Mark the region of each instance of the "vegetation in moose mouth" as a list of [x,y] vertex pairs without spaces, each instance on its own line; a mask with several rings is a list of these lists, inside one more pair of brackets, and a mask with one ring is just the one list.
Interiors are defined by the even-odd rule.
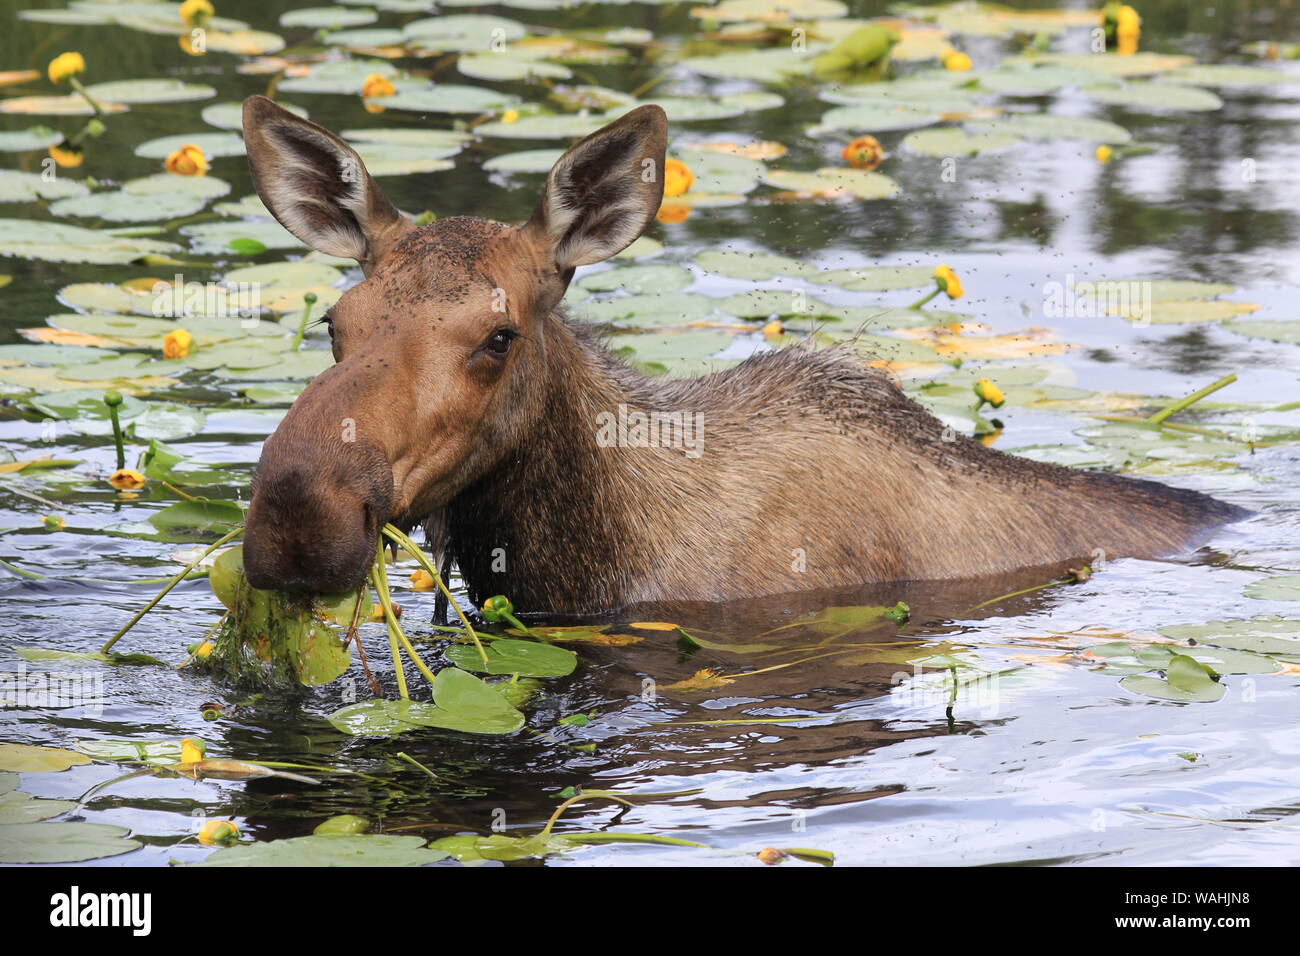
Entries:
[[[1105,860],[1130,863],[1278,862],[1300,772],[1274,756],[1292,752],[1300,580],[1295,505],[1300,325],[1290,315],[1298,147],[1285,122],[1300,82],[1293,13],[1238,1],[1116,12],[874,0],[723,0],[684,5],[524,3],[464,14],[401,1],[305,9],[282,0],[42,7],[0,0],[0,298],[0,591],[7,626],[0,661],[0,863],[420,864],[461,861],[815,863],[922,864]],[[1155,561],[1095,552],[986,576],[835,587],[722,602],[692,600],[738,568],[708,543],[717,515],[693,516],[690,561],[625,534],[546,534],[533,568],[517,547],[537,511],[524,496],[483,497],[472,513],[436,514],[424,541],[368,515],[348,567],[369,567],[359,588],[329,597],[255,590],[244,576],[242,535],[259,448],[310,384],[382,360],[377,402],[330,406],[329,439],[379,448],[375,427],[439,422],[426,403],[461,368],[461,396],[487,393],[540,346],[515,313],[517,269],[479,269],[485,250],[534,215],[550,172],[568,145],[650,103],[668,114],[667,162],[645,233],[602,263],[588,258],[623,236],[618,215],[553,253],[575,262],[545,295],[662,395],[751,357],[830,346],[877,370],[939,420],[939,432],[1032,459],[1204,493],[1255,513],[1190,555]],[[261,142],[241,126],[241,103],[258,94],[338,135],[363,177],[332,177],[330,143],[282,118],[265,142],[312,155],[292,196],[353,203],[353,224],[310,251],[248,160]],[[669,445],[689,467],[708,467],[717,421],[631,400],[582,432],[603,463]],[[813,456],[788,453],[761,480],[719,482],[718,493],[770,542],[794,514],[855,484],[848,466],[799,472]],[[614,564],[674,585],[647,603],[586,617],[522,613]],[[990,519],[994,482],[975,472],[951,517],[980,556],[997,555],[1032,503]],[[418,290],[392,276],[392,307],[359,309],[357,292],[390,247],[418,259],[437,235],[446,259]],[[772,586],[816,568],[825,529],[809,525],[769,561]],[[340,488],[395,452],[289,463]],[[611,198],[600,163],[577,166],[555,215]],[[574,463],[542,452],[519,447],[571,499],[586,478]],[[451,304],[424,331],[457,361],[438,366],[407,333],[431,299]],[[281,530],[341,537],[347,509]],[[458,555],[469,519],[504,545]],[[507,310],[455,313],[500,288]],[[511,463],[484,439],[470,445],[504,475]],[[353,202],[371,180],[393,204]],[[666,542],[682,529],[655,509]],[[897,523],[870,531],[908,542]],[[363,355],[391,331],[397,347]]]

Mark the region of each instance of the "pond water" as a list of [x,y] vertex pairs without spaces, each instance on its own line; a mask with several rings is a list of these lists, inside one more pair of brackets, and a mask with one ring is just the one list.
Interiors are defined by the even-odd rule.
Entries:
[[[569,787],[674,794],[626,808],[587,802],[568,810],[556,832],[634,831],[708,846],[596,844],[548,858],[549,865],[738,864],[767,846],[826,849],[842,864],[1282,864],[1300,862],[1300,736],[1295,733],[1300,660],[1299,333],[1295,319],[1300,66],[1284,57],[1299,35],[1294,11],[1249,3],[1142,3],[1142,51],[1250,69],[1198,73],[1179,61],[1149,62],[1156,79],[1099,72],[1087,25],[1046,17],[1017,28],[975,12],[915,21],[906,40],[927,57],[895,64],[898,75],[921,74],[908,92],[824,94],[837,84],[801,74],[781,83],[775,60],[712,68],[698,60],[761,42],[759,26],[727,48],[686,3],[447,7],[444,13],[501,16],[471,29],[613,40],[617,63],[545,59],[557,68],[538,80],[494,79],[449,51],[391,58],[400,96],[435,81],[495,91],[469,113],[366,109],[356,92],[308,92],[270,60],[218,51],[189,57],[172,34],[131,25],[19,20],[24,3],[0,0],[0,69],[41,71],[0,90],[10,97],[52,94],[44,65],[64,49],[85,54],[88,83],[167,77],[213,88],[195,100],[134,104],[83,141],[84,159],[57,179],[113,185],[157,173],[168,150],[137,155],[154,138],[221,133],[201,112],[270,89],[332,130],[472,130],[441,145],[449,169],[382,176],[381,185],[404,211],[521,220],[531,212],[544,176],[483,168],[498,156],[564,147],[573,135],[514,137],[539,109],[560,113],[570,85],[674,99],[671,149],[698,173],[688,214],[663,215],[620,267],[647,292],[687,293],[670,306],[621,302],[625,281],[586,280],[609,266],[580,270],[573,311],[615,320],[634,359],[685,375],[785,341],[761,332],[770,311],[728,298],[760,287],[840,306],[905,307],[923,294],[940,262],[962,277],[964,297],[929,303],[939,334],[882,319],[875,353],[955,428],[972,430],[970,382],[987,375],[1008,393],[993,446],[1083,466],[1115,468],[1214,494],[1256,512],[1194,555],[1168,561],[1106,560],[1088,580],[1005,596],[1053,580],[1050,574],[765,599],[734,606],[650,607],[599,623],[637,643],[577,647],[576,673],[542,683],[522,732],[496,737],[429,730],[392,737],[347,736],[326,717],[367,689],[358,667],[328,686],[253,698],[183,669],[41,659],[34,651],[93,652],[137,611],[179,567],[175,552],[218,535],[163,532],[148,520],[179,497],[158,479],[137,495],[109,488],[115,448],[97,407],[68,408],[67,389],[117,387],[155,410],[128,438],[128,466],[154,437],[187,458],[172,483],[188,494],[243,501],[260,446],[304,381],[250,362],[247,342],[220,368],[123,370],[120,357],[158,353],[152,326],[113,335],[110,293],[78,286],[157,278],[213,283],[236,268],[304,257],[250,208],[213,210],[253,192],[243,157],[211,151],[209,177],[231,187],[189,211],[174,193],[128,200],[127,222],[0,179],[0,216],[92,228],[152,225],[182,266],[61,253],[66,238],[34,250],[10,222],[0,233],[0,346],[0,457],[72,459],[75,465],[0,474],[0,596],[4,619],[0,666],[7,673],[93,671],[103,682],[103,706],[7,708],[0,719],[4,742],[67,748],[93,741],[205,739],[209,756],[330,767],[318,787],[275,779],[227,781],[138,776],[91,795],[78,818],[128,828],[140,848],[98,861],[110,866],[196,862],[213,851],[194,842],[196,819],[234,818],[248,840],[302,836],[332,814],[358,814],[389,834],[536,833]],[[179,664],[221,611],[204,580],[173,589],[117,648]],[[843,198],[771,172],[842,167],[843,144],[866,132],[883,142],[893,198]],[[1177,702],[1120,683],[1132,674],[1160,678],[1148,645],[1166,642],[1216,665],[1225,691],[1216,702]],[[1053,302],[1072,283],[1110,279],[1187,280],[1226,288],[1132,285],[1154,301],[1146,321]],[[428,4],[395,2],[354,27],[386,31],[335,44],[334,59],[375,59],[423,36]],[[294,63],[320,58],[313,26],[279,25],[289,2],[218,2],[218,14],[284,37]],[[131,768],[102,762],[21,777],[22,792],[67,801]],[[441,661],[431,593],[410,590],[408,560],[390,576],[406,627],[432,663]],[[1015,137],[983,155],[928,154],[902,141],[919,130],[962,126]],[[814,272],[872,265],[921,268],[921,280],[878,292],[813,281]],[[1142,417],[1233,372],[1238,379],[1170,420],[1195,429],[1155,430],[1098,416]],[[978,86],[960,89],[933,59],[939,39],[970,53]],[[42,124],[71,135],[86,118],[39,113],[0,112],[0,135]],[[785,155],[727,164],[701,143],[782,143]],[[1018,127],[1007,112],[1104,120],[1126,130]],[[372,670],[393,689],[382,624],[361,628]],[[428,161],[435,148],[423,140],[366,154],[399,167]],[[36,356],[30,331],[49,325],[94,335]],[[823,609],[896,604],[912,609],[906,625]],[[45,144],[1,153],[3,169],[41,173]],[[746,258],[695,258],[719,249],[790,257],[765,276]],[[1222,99],[1216,109],[1168,102],[1173,81]],[[838,12],[794,4],[813,20],[810,57]],[[709,668],[732,681],[694,689],[669,687]],[[702,641],[628,626],[639,620],[677,623]],[[282,338],[297,327],[302,288],[291,283]],[[850,0],[850,18],[885,16],[886,4]],[[861,105],[869,120],[830,118],[844,102]],[[1255,55],[1260,40],[1279,44],[1280,60]],[[267,244],[264,252],[226,245],[245,236]],[[323,330],[310,328],[307,348],[324,349]]]

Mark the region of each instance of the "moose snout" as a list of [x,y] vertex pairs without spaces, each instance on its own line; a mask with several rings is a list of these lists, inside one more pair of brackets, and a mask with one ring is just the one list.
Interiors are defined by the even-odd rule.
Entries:
[[371,446],[326,439],[315,441],[283,432],[283,426],[265,444],[253,483],[252,498],[246,521],[243,552],[245,575],[253,588],[316,593],[336,593],[355,589],[363,582],[375,557],[380,528],[389,519],[393,496],[392,470],[384,456]]

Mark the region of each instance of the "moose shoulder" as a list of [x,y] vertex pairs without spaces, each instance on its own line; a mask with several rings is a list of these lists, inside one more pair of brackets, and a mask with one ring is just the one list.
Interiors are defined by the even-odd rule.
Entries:
[[584,612],[655,600],[712,600],[885,581],[970,577],[1095,555],[1153,557],[1188,551],[1213,528],[1245,513],[1206,496],[1146,481],[1056,467],[1006,455],[948,432],[883,375],[838,352],[791,349],[757,355],[731,369],[690,381],[647,379],[614,358],[583,325],[565,319],[557,307],[575,268],[614,256],[641,234],[660,204],[667,121],[659,107],[641,106],[578,143],[556,161],[532,218],[521,227],[455,217],[419,229],[398,213],[342,139],[258,96],[245,102],[244,129],[256,189],[278,220],[309,246],[360,262],[366,279],[343,295],[327,315],[336,364],[311,382],[264,447],[255,478],[243,553],[250,583],[259,588],[340,592],[363,581],[383,522],[428,523],[435,543],[456,560],[475,600],[503,592],[524,609]]

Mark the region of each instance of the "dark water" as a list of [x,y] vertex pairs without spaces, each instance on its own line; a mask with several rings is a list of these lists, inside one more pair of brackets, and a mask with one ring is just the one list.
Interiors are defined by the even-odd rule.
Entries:
[[[648,679],[661,688],[714,664],[729,673],[815,656],[801,631],[800,651],[682,650],[662,635],[629,647],[584,648],[576,675],[550,683],[530,711],[530,730],[502,739],[433,732],[389,740],[345,737],[323,719],[359,681],[252,703],[204,679],[153,666],[106,671],[104,708],[7,710],[0,731],[10,741],[63,745],[88,739],[204,737],[214,755],[334,766],[378,776],[384,784],[333,776],[322,786],[135,778],[93,797],[85,818],[129,826],[146,847],[105,863],[142,865],[195,860],[209,852],[188,841],[196,816],[232,816],[256,839],[302,835],[327,816],[347,812],[433,836],[505,823],[529,832],[547,818],[562,787],[701,792],[621,813],[618,828],[699,840],[719,850],[596,846],[560,862],[600,865],[734,863],[765,845],[822,847],[847,864],[1119,863],[1137,865],[1300,862],[1300,774],[1296,672],[1226,678],[1230,691],[1218,704],[1183,705],[1134,696],[1078,649],[1167,626],[1271,614],[1295,617],[1295,603],[1247,599],[1241,589],[1264,574],[1300,572],[1297,448],[1284,444],[1229,459],[1234,468],[1183,471],[1162,479],[1217,494],[1259,513],[1187,560],[1112,562],[1090,581],[973,607],[1046,577],[770,599],[740,606],[657,608],[629,618],[676,620],[723,644],[767,643],[757,635],[826,605],[909,603],[912,623],[840,638],[863,652],[820,658],[704,692],[643,694]],[[948,263],[967,280],[966,308],[998,333],[1042,325],[1080,348],[1052,359],[1059,383],[1097,390],[1178,396],[1232,371],[1240,376],[1223,401],[1273,404],[1297,400],[1297,348],[1234,335],[1212,324],[1134,327],[1117,320],[1043,317],[1043,286],[1070,276],[1193,278],[1233,283],[1263,318],[1295,318],[1299,86],[1220,90],[1226,105],[1211,113],[1152,115],[1060,97],[1056,108],[1115,120],[1159,150],[1103,167],[1078,143],[1028,142],[1011,154],[964,161],[958,183],[940,182],[934,160],[891,163],[904,195],[888,203],[742,205],[694,215],[683,225],[651,227],[677,261],[731,239],[820,262]],[[0,498],[0,557],[48,577],[0,579],[4,644],[90,651],[154,593],[151,587],[74,582],[73,575],[128,579],[172,574],[171,546],[105,533],[106,528],[144,519],[168,496],[156,490],[127,505],[87,477],[111,469],[111,444],[73,435],[51,450],[36,425],[10,410],[0,420],[0,442],[19,458],[43,452],[90,461],[58,499],[76,505],[62,533],[39,528],[46,507],[10,493]],[[63,48],[93,56],[96,80],[172,75],[213,84],[226,101],[264,91],[267,78],[234,73],[235,57],[188,58],[168,39],[119,29],[16,23],[8,0],[0,4],[0,68],[40,67]],[[1220,60],[1248,40],[1300,40],[1291,3],[1143,3],[1143,48]],[[521,220],[536,202],[537,178],[495,179],[478,168],[502,143],[470,148],[447,173],[386,178],[382,184],[401,208]],[[151,270],[3,260],[15,283],[0,293],[4,342],[56,310],[54,292],[71,281],[123,281]],[[106,180],[153,172],[131,149],[144,139],[201,128],[198,103],[136,107],[93,144],[85,172]],[[202,580],[178,587],[132,634],[125,647],[177,662],[215,617],[218,605]],[[825,106],[796,83],[784,108],[690,129],[749,134],[790,144],[789,169],[827,165],[839,147],[803,135]],[[279,413],[229,406],[183,449],[248,472]],[[529,24],[642,26],[671,41],[696,29],[685,8],[632,5],[548,13],[483,7]],[[999,447],[1078,442],[1079,414],[1008,409]],[[918,640],[984,665],[991,675],[951,699],[942,667],[915,672],[887,649]],[[102,765],[24,777],[24,791],[66,799],[122,771]],[[317,121],[336,129],[371,123],[356,97],[295,95]],[[636,60],[624,66],[585,68],[596,82],[631,91],[658,72]],[[218,11],[271,30],[288,3],[227,2]],[[413,636],[432,615],[430,595],[400,593]],[[252,190],[241,162],[224,160],[218,170],[237,198]],[[577,807],[566,819],[588,830],[607,825],[615,810]],[[372,667],[391,686],[381,632],[368,638]],[[701,273],[696,290],[727,295],[739,285]],[[656,89],[696,93],[700,79],[682,75]],[[1257,415],[1260,425],[1300,425],[1296,412]],[[401,749],[439,774],[436,783],[394,756]],[[207,723],[199,711],[208,700],[227,704],[227,717]],[[798,723],[698,724],[765,717],[808,718]],[[586,728],[556,726],[559,716],[595,713]],[[400,113],[382,122],[420,127],[419,114]],[[884,4],[855,3],[853,16],[881,14]],[[1256,180],[1242,181],[1241,160],[1254,160]],[[31,125],[25,117],[3,117],[5,130]],[[36,207],[11,205],[0,213],[23,217]],[[19,666],[7,647],[0,648],[4,668]],[[903,133],[880,136],[891,149]]]

